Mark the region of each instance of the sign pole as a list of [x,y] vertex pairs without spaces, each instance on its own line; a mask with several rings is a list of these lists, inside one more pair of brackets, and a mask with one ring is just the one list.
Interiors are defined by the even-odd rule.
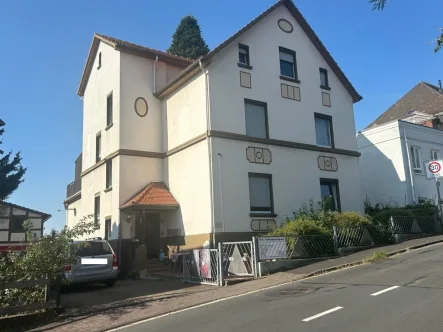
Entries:
[[432,160],[434,161],[426,162],[425,165],[426,175],[426,179],[430,180],[431,179],[435,179],[438,199],[438,207],[440,215],[440,225],[443,230],[441,218],[443,218],[443,213],[441,204],[440,185],[438,178],[443,177],[443,160]]
[[441,201],[440,188],[440,184],[437,177],[435,177],[436,183],[437,192],[438,204],[440,215],[440,224],[441,228],[442,226],[441,222],[442,224],[441,218],[443,217]]

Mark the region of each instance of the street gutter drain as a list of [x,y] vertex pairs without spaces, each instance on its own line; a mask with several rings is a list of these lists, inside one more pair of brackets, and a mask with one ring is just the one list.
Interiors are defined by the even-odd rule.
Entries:
[[309,292],[312,290],[305,288],[296,288],[294,289],[289,289],[283,290],[279,292],[279,295],[284,296],[291,296],[304,294]]

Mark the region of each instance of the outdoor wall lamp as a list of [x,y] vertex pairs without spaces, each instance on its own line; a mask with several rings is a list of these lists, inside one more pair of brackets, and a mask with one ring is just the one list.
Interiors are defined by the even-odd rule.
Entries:
[[[74,216],[76,216],[76,208],[65,208],[66,212],[67,211],[71,210],[74,211]],[[58,210],[58,212],[62,211],[63,210]]]
[[132,218],[131,214],[128,214],[127,217],[127,222],[130,223],[131,222],[131,218]]

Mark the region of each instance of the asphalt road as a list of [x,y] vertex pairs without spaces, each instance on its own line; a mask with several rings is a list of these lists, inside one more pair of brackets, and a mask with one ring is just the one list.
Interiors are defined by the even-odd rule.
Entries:
[[397,256],[384,261],[343,270],[314,278],[212,304],[130,326],[120,329],[125,332],[159,332],[170,331],[191,332],[240,331],[244,332],[271,331],[294,331],[298,332],[309,331],[353,332],[386,331],[416,332],[420,331],[433,332],[443,331],[443,245],[435,245]]

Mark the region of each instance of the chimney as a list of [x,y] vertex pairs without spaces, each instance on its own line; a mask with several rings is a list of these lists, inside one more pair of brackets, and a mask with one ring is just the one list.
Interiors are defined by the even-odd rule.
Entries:
[[443,91],[442,84],[441,80],[438,80],[438,85],[440,93],[441,92]]

